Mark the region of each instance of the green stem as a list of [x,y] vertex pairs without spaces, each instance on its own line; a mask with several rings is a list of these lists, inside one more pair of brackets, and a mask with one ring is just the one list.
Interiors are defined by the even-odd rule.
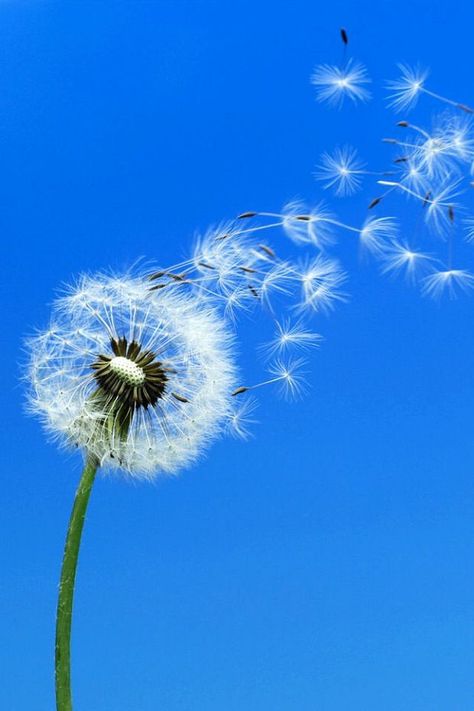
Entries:
[[72,711],[72,703],[70,677],[70,641],[74,587],[80,543],[87,506],[99,463],[94,457],[90,456],[87,460],[76,494],[70,520],[65,544],[61,574],[57,612],[55,655],[56,687],[56,697],[57,711]]

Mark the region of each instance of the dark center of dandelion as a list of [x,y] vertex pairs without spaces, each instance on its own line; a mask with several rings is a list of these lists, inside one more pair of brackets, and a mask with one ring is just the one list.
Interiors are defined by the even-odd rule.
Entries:
[[128,342],[126,338],[111,339],[111,347],[114,355],[99,355],[91,367],[95,371],[94,376],[99,386],[101,393],[106,396],[113,408],[119,408],[123,414],[126,410],[131,415],[136,408],[152,406],[163,396],[168,378],[166,373],[166,369],[153,351],[143,350],[140,344],[135,341]]

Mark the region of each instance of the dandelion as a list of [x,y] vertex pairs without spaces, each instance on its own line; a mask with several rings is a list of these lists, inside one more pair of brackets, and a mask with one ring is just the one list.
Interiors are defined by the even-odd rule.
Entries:
[[229,400],[226,394],[231,389],[235,371],[231,349],[233,337],[224,329],[218,314],[206,303],[193,300],[182,292],[167,290],[151,291],[145,279],[128,275],[121,277],[99,276],[81,278],[76,288],[57,301],[50,328],[31,340],[29,378],[31,385],[29,400],[31,409],[40,415],[47,430],[66,444],[77,446],[102,467],[119,468],[132,476],[152,477],[158,472],[173,472],[192,461],[217,433],[228,412]]
[[461,269],[451,269],[439,270],[424,278],[423,283],[422,291],[424,295],[432,297],[436,299],[441,297],[446,292],[452,299],[460,292],[466,292],[474,289],[474,275],[467,270]]
[[370,100],[370,93],[365,87],[370,81],[366,69],[361,63],[350,60],[342,66],[324,64],[316,67],[311,78],[311,82],[316,88],[316,97],[319,102],[326,102],[331,105],[341,106],[346,96],[354,102]]
[[[251,387],[236,387],[235,329],[238,314],[262,306],[280,326],[280,347],[269,346],[279,356],[290,344],[299,349],[316,345],[319,337],[299,324],[292,326],[275,311],[277,296],[287,310],[301,307],[301,289],[309,311],[327,310],[343,298],[339,288],[344,274],[336,262],[320,258],[310,262],[304,275],[291,259],[280,259],[272,246],[262,239],[262,233],[278,226],[289,231],[289,222],[305,226],[294,241],[313,247],[327,240],[330,226],[328,213],[320,206],[301,219],[299,215],[245,212],[235,221],[219,225],[198,238],[191,257],[169,268],[161,267],[144,274],[83,276],[55,303],[49,328],[29,340],[28,405],[31,412],[39,415],[48,433],[65,445],[80,449],[86,462],[77,492],[66,541],[59,594],[56,635],[56,694],[58,711],[71,710],[70,667],[70,637],[75,574],[84,517],[97,470],[119,470],[131,478],[152,479],[161,473],[173,474],[198,460],[214,439],[224,433],[247,437],[252,422],[253,400],[236,401],[234,396],[268,385],[275,385],[287,396],[298,396],[302,390],[301,360],[277,361],[270,366],[270,378]],[[274,221],[266,224],[240,223],[257,217]]]
[[58,605],[56,640],[56,684],[57,706],[60,711],[71,708],[70,673],[70,638],[74,581],[84,516],[98,467],[120,469],[130,476],[151,478],[159,472],[173,473],[194,461],[223,429],[232,413],[231,391],[236,379],[232,336],[212,305],[175,290],[155,290],[144,277],[101,275],[81,278],[76,286],[55,303],[50,328],[31,339],[28,374],[30,410],[40,416],[47,431],[64,444],[78,447],[83,451],[86,464],[77,492],[65,547]]

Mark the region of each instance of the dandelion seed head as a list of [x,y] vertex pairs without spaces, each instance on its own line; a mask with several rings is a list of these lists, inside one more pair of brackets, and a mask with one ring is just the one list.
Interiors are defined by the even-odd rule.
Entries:
[[176,290],[150,291],[150,282],[128,274],[120,277],[101,275],[80,278],[79,285],[54,304],[52,326],[29,341],[29,409],[41,418],[47,431],[66,445],[74,445],[95,456],[104,467],[121,469],[133,476],[149,478],[160,472],[173,473],[195,460],[224,428],[232,407],[230,393],[234,385],[236,370],[233,357],[233,339],[210,301],[197,300]]

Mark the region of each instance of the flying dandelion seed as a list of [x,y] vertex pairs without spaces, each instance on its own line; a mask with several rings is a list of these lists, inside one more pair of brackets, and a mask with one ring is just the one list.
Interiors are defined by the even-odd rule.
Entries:
[[451,228],[454,217],[454,208],[460,206],[456,200],[460,193],[459,188],[461,181],[457,180],[453,182],[447,181],[437,187],[436,190],[431,192],[426,209],[426,219],[427,223],[431,223],[436,233],[442,236],[446,234]]
[[467,242],[474,242],[474,218],[468,218],[464,221],[465,227],[465,238]]
[[440,298],[445,293],[453,299],[460,292],[467,292],[474,289],[474,275],[467,270],[459,269],[447,269],[434,272],[430,275],[424,278],[422,282],[422,291],[424,295],[432,297],[436,299]]
[[316,67],[311,78],[311,82],[316,88],[316,99],[320,102],[325,102],[333,106],[340,107],[343,103],[346,97],[355,103],[358,101],[364,102],[370,100],[370,93],[365,86],[370,83],[366,68],[361,63],[350,60],[342,66],[324,64]]
[[413,282],[423,273],[428,269],[433,260],[430,255],[412,249],[404,242],[392,241],[381,255],[382,269],[382,273],[403,274],[409,282]]
[[347,294],[341,289],[346,280],[346,275],[337,260],[329,259],[319,254],[317,257],[307,262],[300,272],[300,277],[302,293],[302,299],[299,310],[309,310],[325,312],[331,311],[338,302],[343,302],[347,300]]
[[396,221],[390,217],[382,217],[378,218],[370,218],[366,220],[360,232],[360,242],[362,247],[373,254],[381,254],[386,248],[388,243],[396,236],[398,229]]
[[411,158],[400,164],[399,178],[398,182],[404,185],[412,191],[426,195],[430,188],[430,183],[428,174],[422,163],[415,158]]
[[419,66],[413,67],[403,64],[399,64],[398,67],[401,73],[401,78],[387,83],[388,88],[394,92],[389,97],[389,105],[399,111],[412,109],[416,104],[420,94],[424,90],[424,85],[429,74],[428,70],[424,69]]
[[351,195],[361,188],[361,176],[365,174],[364,168],[365,164],[358,159],[356,150],[348,145],[341,148],[336,148],[333,154],[327,153],[322,153],[321,160],[314,175],[316,179],[324,182],[324,189],[335,188],[335,195],[342,196]]
[[279,383],[282,394],[289,399],[296,399],[302,396],[306,387],[306,381],[303,369],[306,364],[304,359],[299,358],[286,361],[278,360],[269,367],[269,372],[273,377],[271,381]]
[[276,330],[274,338],[265,348],[270,356],[294,349],[299,350],[306,350],[312,347],[319,347],[322,337],[318,334],[308,330],[301,320],[293,323],[290,319],[284,319],[283,321],[275,323]]
[[239,402],[238,406],[234,408],[233,412],[228,421],[228,430],[230,434],[239,439],[247,440],[252,437],[254,425],[258,422],[254,419],[253,415],[258,406],[257,402],[254,398],[248,397],[244,400]]
[[427,69],[424,69],[419,66],[411,67],[405,64],[398,64],[401,74],[399,79],[388,82],[387,87],[394,92],[389,97],[389,105],[397,110],[409,110],[414,108],[419,98],[422,93],[441,102],[451,105],[469,114],[474,113],[473,109],[465,104],[450,99],[434,92],[426,88],[426,83],[429,73]]
[[334,241],[334,226],[332,222],[333,216],[328,210],[323,202],[309,209],[303,201],[293,201],[286,205],[282,216],[283,222],[283,228],[290,239],[297,244],[308,245],[312,245],[320,249],[332,244]]

